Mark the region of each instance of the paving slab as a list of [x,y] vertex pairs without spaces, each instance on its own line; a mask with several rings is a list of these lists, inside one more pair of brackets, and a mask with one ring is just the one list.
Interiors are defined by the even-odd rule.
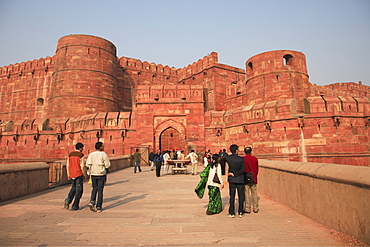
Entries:
[[332,230],[260,194],[260,212],[246,215],[242,218],[228,218],[228,185],[222,190],[222,198],[224,210],[218,215],[205,215],[208,201],[207,191],[203,199],[198,199],[193,190],[199,181],[199,176],[193,176],[189,174],[165,174],[160,177],[156,177],[154,172],[148,167],[143,167],[143,172],[133,174],[133,167],[109,173],[107,185],[104,190],[103,212],[99,213],[90,211],[88,205],[92,185],[85,183],[83,196],[81,200],[81,211],[70,211],[63,208],[63,204],[69,190],[69,185],[62,186],[12,200],[0,203],[0,246],[123,246],[127,245],[142,246],[206,246],[210,245],[225,246],[347,246]]

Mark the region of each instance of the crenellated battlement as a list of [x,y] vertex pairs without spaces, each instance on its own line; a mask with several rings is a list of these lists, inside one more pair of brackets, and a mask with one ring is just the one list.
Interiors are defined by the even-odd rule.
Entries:
[[337,96],[354,97],[368,97],[370,94],[370,87],[365,85],[361,83],[347,82],[349,83],[338,83],[322,86],[314,84],[311,85],[311,94],[314,95]]
[[55,56],[51,57],[47,56],[46,58],[35,59],[31,61],[24,62],[13,64],[6,66],[0,68],[1,74],[1,76],[5,76],[9,78],[9,77],[14,75],[19,76],[25,75],[28,73],[33,75],[34,74],[40,71],[44,71],[46,72],[54,67],[55,63]]
[[298,114],[296,107],[297,103],[295,99],[287,99],[275,101],[269,101],[264,103],[238,107],[224,112],[224,125],[233,125],[244,124],[254,122],[282,120],[287,118],[312,117],[318,118],[321,117],[333,117],[337,116],[346,117],[354,117],[364,119],[364,127],[370,114],[370,102],[367,98],[345,97],[318,96],[316,97],[308,97],[305,101],[305,114]]
[[193,63],[183,68],[179,69],[178,70],[179,80],[181,80],[189,77],[193,75],[197,74],[206,69],[210,67],[218,65],[218,53],[214,52],[212,52],[212,53]]
[[370,93],[370,86],[363,85],[361,81],[358,83],[353,82],[341,83],[336,83],[323,86],[324,87],[334,91],[341,92],[343,92],[349,95],[355,95],[365,97],[369,97]]
[[[130,136],[129,132],[131,119],[131,114],[128,112],[102,112],[99,113],[76,117],[77,118],[60,118],[51,123],[48,119],[27,119],[12,121],[0,122],[0,159],[12,159],[16,160],[18,157],[16,150],[20,151],[22,155],[21,159],[28,157],[46,159],[56,159],[65,158],[69,151],[74,150],[74,145],[78,142],[83,142],[92,152],[94,149],[93,144],[98,140],[104,142],[107,152],[111,155],[116,153],[123,154],[123,143],[125,138]],[[41,146],[45,152],[36,152]],[[4,150],[9,150],[5,154]]]
[[35,132],[41,133],[44,131],[55,134],[61,133],[65,134],[68,133],[84,131],[88,131],[107,128],[118,127],[126,129],[130,129],[130,113],[126,112],[102,112],[98,113],[75,117],[76,118],[63,118],[55,119],[52,123],[47,119],[25,119],[21,120],[9,121],[0,122],[0,129],[3,136],[7,135],[18,134],[22,134],[37,133]]
[[124,68],[137,71],[137,73],[147,72],[148,73],[153,73],[153,75],[158,74],[172,76],[177,76],[177,69],[174,67],[169,67],[168,65],[164,66],[161,64],[150,63],[146,61],[142,61],[138,59],[131,58],[125,57],[120,57],[122,58],[118,58],[119,64]]

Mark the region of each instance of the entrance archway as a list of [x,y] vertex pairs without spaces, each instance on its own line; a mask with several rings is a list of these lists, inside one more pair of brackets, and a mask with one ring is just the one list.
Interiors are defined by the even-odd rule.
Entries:
[[175,121],[172,119],[168,119],[161,122],[155,127],[154,136],[154,146],[155,150],[159,149],[162,151],[166,150],[179,149],[186,150],[187,141],[186,140],[186,131],[184,125],[179,121]]
[[160,144],[160,149],[164,151],[165,150],[182,149],[183,147],[183,141],[181,137],[180,139],[180,133],[175,129],[171,127],[170,127],[166,129],[161,133],[159,142]]

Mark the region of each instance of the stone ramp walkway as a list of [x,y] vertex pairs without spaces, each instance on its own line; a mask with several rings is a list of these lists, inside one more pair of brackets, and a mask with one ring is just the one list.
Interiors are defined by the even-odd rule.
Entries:
[[63,209],[63,202],[69,190],[69,186],[62,186],[39,193],[0,203],[0,246],[87,246],[91,245],[110,246],[136,245],[147,246],[155,245],[172,246],[205,246],[209,245],[226,246],[344,246],[343,242],[334,236],[333,232],[314,221],[260,194],[260,213],[247,215],[242,218],[227,218],[228,200],[228,187],[222,189],[222,195],[224,206],[224,211],[217,215],[209,216],[205,214],[208,197],[207,193],[203,199],[198,199],[193,191],[199,180],[199,176],[179,174],[155,177],[155,172],[144,166],[143,172],[134,174],[132,168],[110,173],[104,192],[103,213],[91,212],[87,206],[91,189],[90,185],[84,183],[84,194],[81,201],[82,210],[76,211],[70,211]]

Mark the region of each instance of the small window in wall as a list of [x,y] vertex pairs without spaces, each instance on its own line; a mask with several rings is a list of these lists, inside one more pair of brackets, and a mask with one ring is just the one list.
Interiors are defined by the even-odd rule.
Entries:
[[291,66],[293,61],[293,56],[289,54],[287,54],[283,57],[284,61],[284,65],[288,65]]
[[248,66],[251,70],[253,70],[253,66],[252,62],[250,62],[249,61]]
[[38,98],[37,101],[36,105],[39,106],[43,106],[44,104],[44,99],[42,98]]

